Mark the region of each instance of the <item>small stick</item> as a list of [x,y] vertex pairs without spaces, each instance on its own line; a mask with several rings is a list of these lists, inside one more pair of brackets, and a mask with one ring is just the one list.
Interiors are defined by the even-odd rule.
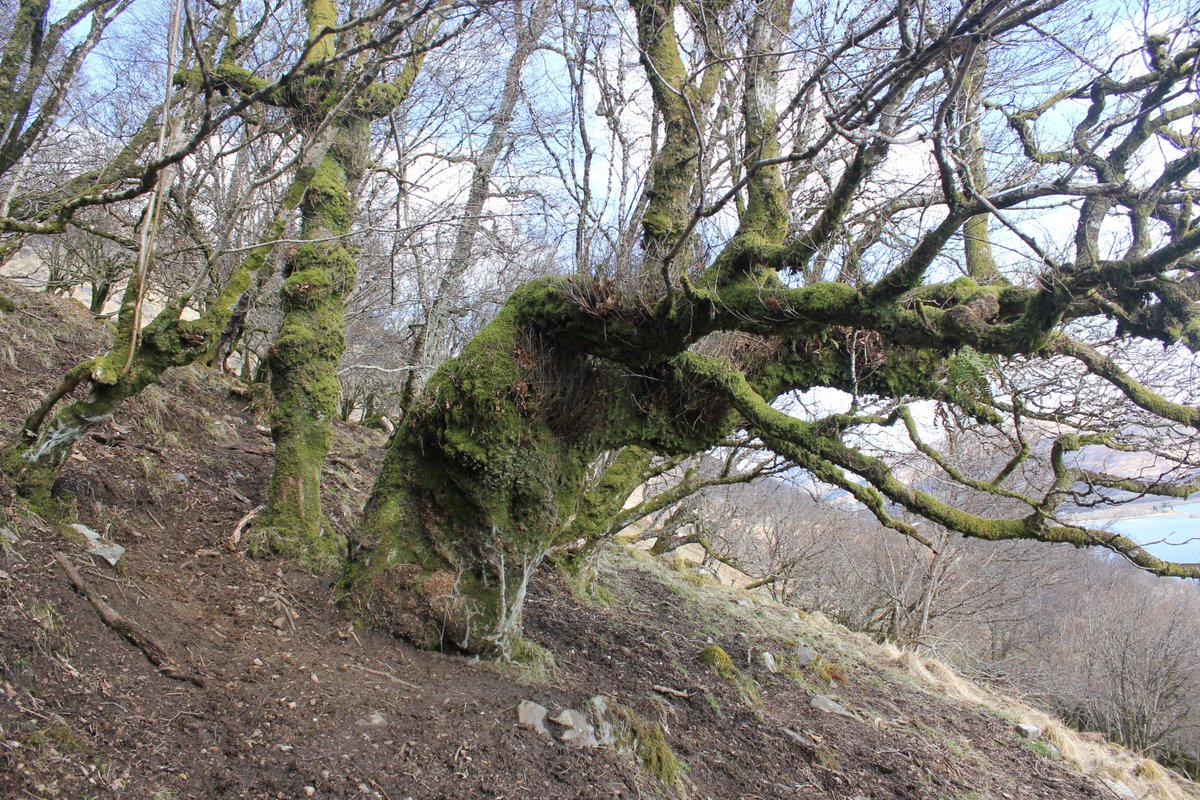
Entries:
[[680,690],[661,685],[653,685],[653,690],[658,693],[684,699],[690,699],[690,694],[685,690]]
[[384,800],[391,800],[390,796],[387,793],[378,783],[369,777],[365,778],[369,784],[374,788],[383,796]]
[[76,590],[92,604],[104,623],[136,647],[167,677],[191,683],[202,688],[206,685],[205,680],[201,677],[184,672],[167,653],[164,647],[147,633],[121,615],[99,596],[95,591],[80,575],[63,553],[55,552],[54,557]]
[[398,684],[418,691],[421,687],[415,684],[403,680],[391,673],[359,665],[354,665],[355,669],[377,676],[389,679]]

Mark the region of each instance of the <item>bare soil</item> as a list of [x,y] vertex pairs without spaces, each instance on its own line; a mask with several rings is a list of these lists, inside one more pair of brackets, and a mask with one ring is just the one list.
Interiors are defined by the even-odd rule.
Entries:
[[[75,497],[77,519],[128,549],[116,570],[20,506],[0,478],[0,525],[18,538],[0,549],[0,795],[4,798],[517,798],[629,798],[674,796],[630,755],[608,748],[575,748],[517,724],[517,705],[528,698],[556,712],[600,694],[664,729],[666,742],[685,766],[682,793],[698,798],[1111,798],[1109,790],[1021,742],[1009,720],[939,697],[892,667],[842,646],[854,636],[811,620],[615,547],[601,559],[591,600],[546,569],[534,581],[525,613],[528,635],[555,655],[558,669],[543,683],[516,669],[414,650],[402,642],[354,626],[337,606],[337,575],[313,575],[281,562],[248,558],[229,539],[240,519],[263,501],[273,452],[254,393],[206,368],[173,372],[164,387],[148,391],[81,444],[59,487]],[[0,440],[13,438],[26,411],[68,366],[102,348],[106,334],[75,304],[1,285],[19,303],[16,313],[0,315]],[[382,433],[341,425],[327,466],[328,509],[335,526],[348,534],[385,443]],[[168,675],[101,620],[94,606],[73,589],[53,554],[62,552],[113,609],[159,642],[185,674]],[[742,677],[729,681],[700,661],[700,650],[717,643],[731,656]],[[838,699],[854,717],[824,713],[810,706],[815,693]],[[801,643],[822,655],[802,668],[789,655]],[[783,669],[768,673],[759,654],[771,650]]]

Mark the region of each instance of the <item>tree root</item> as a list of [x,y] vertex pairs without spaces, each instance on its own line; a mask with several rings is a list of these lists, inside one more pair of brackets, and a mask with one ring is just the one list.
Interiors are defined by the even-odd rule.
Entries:
[[228,548],[232,551],[238,550],[244,532],[249,523],[257,517],[267,507],[264,505],[259,505],[247,513],[239,520],[227,541]]
[[190,673],[178,666],[177,662],[168,655],[166,649],[149,634],[134,623],[125,618],[103,600],[100,596],[80,575],[64,554],[55,551],[54,557],[76,590],[91,603],[103,622],[140,650],[150,662],[160,670],[166,677],[190,683],[202,688],[206,687],[206,680],[201,676]]

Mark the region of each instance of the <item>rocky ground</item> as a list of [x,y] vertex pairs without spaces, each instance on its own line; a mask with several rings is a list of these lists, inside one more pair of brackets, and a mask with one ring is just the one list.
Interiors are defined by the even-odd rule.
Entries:
[[[598,579],[582,590],[545,571],[534,581],[526,609],[527,633],[554,656],[554,665],[521,669],[421,651],[352,624],[335,603],[337,575],[312,575],[281,562],[246,557],[235,534],[248,513],[263,502],[272,449],[254,393],[207,369],[187,369],[141,397],[83,442],[60,487],[75,497],[75,522],[125,548],[116,567],[23,508],[0,481],[0,797],[25,798],[519,798],[947,798],[1113,798],[1130,789],[1193,797],[1190,785],[1080,767],[1045,731],[1017,732],[1021,711],[951,697],[906,657],[824,621],[721,586],[689,567],[613,546],[597,561]],[[0,316],[0,439],[15,436],[23,414],[67,367],[103,346],[105,333],[76,305],[3,285],[18,307]],[[335,525],[348,533],[384,444],[383,434],[341,425],[327,468],[328,508]]]

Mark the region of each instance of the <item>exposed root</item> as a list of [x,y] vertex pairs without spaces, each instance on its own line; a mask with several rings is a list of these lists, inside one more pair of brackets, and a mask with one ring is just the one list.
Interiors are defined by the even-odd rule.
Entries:
[[254,508],[242,517],[235,526],[227,541],[228,546],[231,551],[237,551],[243,534],[247,526],[266,508],[263,504]]
[[167,653],[166,649],[151,636],[134,623],[125,618],[103,600],[100,596],[80,575],[64,554],[55,551],[54,557],[76,590],[91,603],[104,623],[140,650],[152,664],[156,666],[164,675],[172,679],[187,682],[202,688],[206,686],[206,680],[201,676],[192,674],[182,669]]

